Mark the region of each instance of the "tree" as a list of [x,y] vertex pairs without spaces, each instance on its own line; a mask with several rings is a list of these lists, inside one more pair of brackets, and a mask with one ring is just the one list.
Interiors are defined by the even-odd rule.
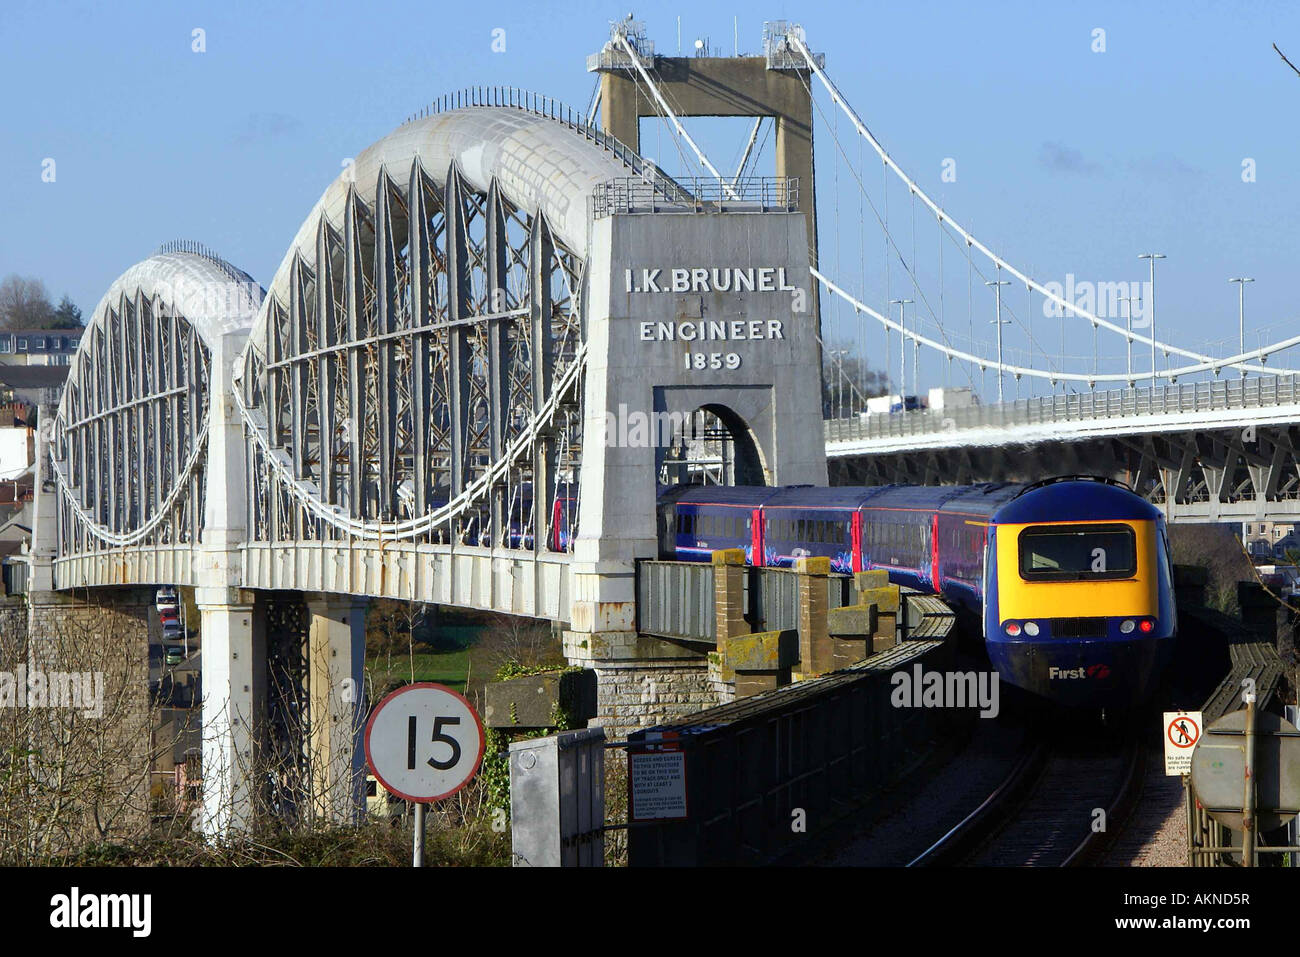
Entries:
[[[843,417],[865,409],[865,398],[873,397],[886,394],[886,378],[884,373],[870,368],[866,360],[855,354],[853,350],[845,350],[828,343],[823,351],[822,395],[823,412],[826,417]],[[839,355],[843,351],[847,351],[847,355]]]
[[78,329],[83,326],[81,309],[65,294],[61,300],[57,308],[53,311],[47,328],[54,329]]
[[45,328],[54,315],[54,310],[42,281],[38,279],[23,277],[14,274],[5,278],[0,284],[0,326],[9,329],[34,328]]
[[1206,602],[1208,606],[1230,615],[1238,613],[1237,588],[1238,582],[1255,580],[1254,568],[1241,545],[1236,529],[1222,525],[1200,524],[1174,524],[1169,527],[1170,546],[1175,564],[1199,565],[1207,569],[1209,577],[1206,592]]

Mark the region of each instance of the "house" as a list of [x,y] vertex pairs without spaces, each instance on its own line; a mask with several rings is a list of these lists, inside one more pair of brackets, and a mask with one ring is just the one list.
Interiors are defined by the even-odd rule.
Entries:
[[[1289,536],[1294,538],[1296,526],[1292,523],[1286,523],[1266,521],[1249,521],[1242,524],[1242,539],[1252,560],[1256,562],[1272,562],[1275,558],[1284,556],[1285,552],[1278,552],[1277,546]],[[1287,545],[1294,548],[1294,544]]]
[[0,400],[11,402],[17,401],[40,408],[49,408],[57,405],[69,372],[69,367],[63,364],[47,365],[10,365],[0,363]]
[[84,329],[20,329],[0,331],[0,364],[23,366],[67,366],[78,348]]

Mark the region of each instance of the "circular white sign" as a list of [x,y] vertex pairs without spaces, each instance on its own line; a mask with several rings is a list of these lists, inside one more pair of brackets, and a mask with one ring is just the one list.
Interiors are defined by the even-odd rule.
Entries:
[[366,726],[364,741],[368,764],[380,783],[394,795],[414,802],[432,802],[448,797],[466,785],[478,769],[483,755],[485,736],[478,716],[463,695],[441,685],[425,682],[403,687],[386,696],[374,710]]

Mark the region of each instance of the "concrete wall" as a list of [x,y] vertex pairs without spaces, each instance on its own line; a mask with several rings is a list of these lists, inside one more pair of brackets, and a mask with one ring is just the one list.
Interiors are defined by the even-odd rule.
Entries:
[[[822,436],[817,313],[812,305],[804,218],[798,214],[651,214],[614,216],[596,221],[588,293],[588,362],[584,388],[584,491],[572,565],[572,615],[564,646],[571,661],[593,667],[601,677],[602,714],[620,724],[681,705],[684,713],[721,700],[708,678],[705,654],[636,638],[635,561],[657,556],[656,519],[657,471],[666,451],[655,428],[655,415],[685,417],[703,405],[724,408],[742,420],[759,458],[758,484],[826,484],[826,461]],[[655,711],[640,700],[655,667],[664,677],[655,683]],[[754,284],[738,290],[737,269]],[[638,436],[634,416],[649,424]],[[705,355],[704,369],[697,368],[696,354]]]

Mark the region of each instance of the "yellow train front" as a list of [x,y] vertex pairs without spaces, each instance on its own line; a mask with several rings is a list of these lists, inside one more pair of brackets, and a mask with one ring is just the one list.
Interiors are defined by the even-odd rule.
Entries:
[[990,517],[985,556],[984,635],[988,654],[1003,680],[1054,701],[1071,706],[1128,707],[1149,698],[1170,657],[1177,625],[1167,533],[1162,512],[1126,488],[1100,481],[1056,481],[1028,489],[998,508]]

